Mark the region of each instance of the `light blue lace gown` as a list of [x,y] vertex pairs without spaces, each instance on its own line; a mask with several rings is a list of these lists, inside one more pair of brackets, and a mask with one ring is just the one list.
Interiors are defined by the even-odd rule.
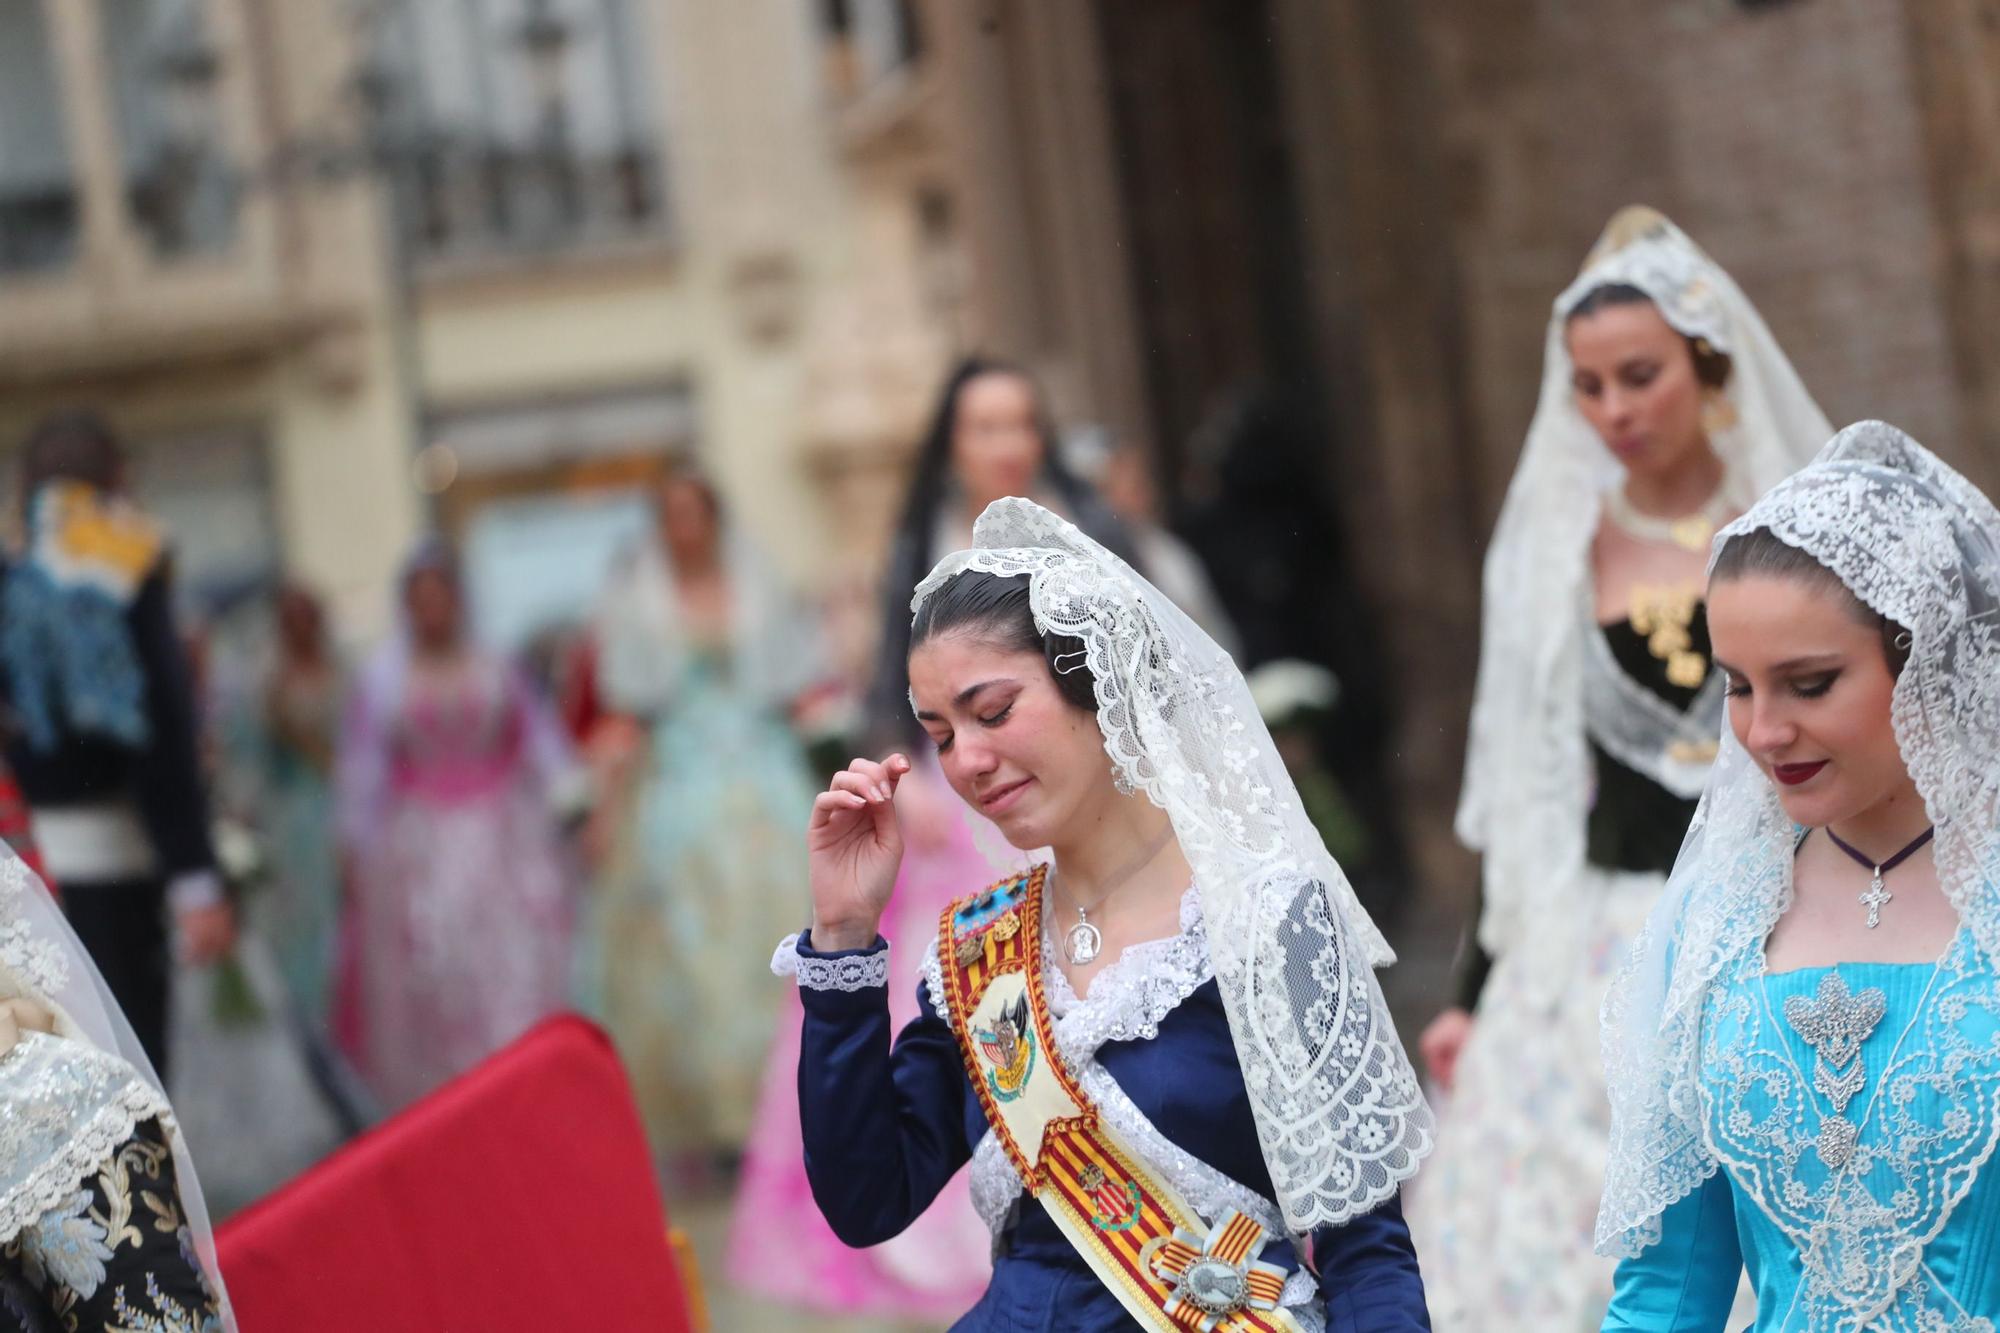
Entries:
[[2000,1319],[2000,1174],[1987,1168],[2000,1127],[2000,979],[1991,960],[1962,929],[1938,964],[1850,964],[1769,974],[1754,950],[1711,986],[1703,1014],[1701,1088],[1705,1148],[1722,1166],[1705,1184],[1664,1212],[1660,1242],[1621,1264],[1605,1329],[1651,1333],[1723,1329],[1740,1271],[1746,1269],[1758,1299],[1757,1333],[1992,1333]]

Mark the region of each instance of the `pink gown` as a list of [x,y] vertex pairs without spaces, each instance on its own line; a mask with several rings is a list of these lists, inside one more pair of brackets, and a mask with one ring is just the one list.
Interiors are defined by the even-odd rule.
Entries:
[[351,703],[340,765],[344,841],[353,869],[353,895],[344,927],[343,1038],[358,1069],[386,1110],[398,1110],[474,1064],[566,1004],[573,877],[551,804],[551,787],[568,765],[567,751],[548,713],[520,679],[497,661],[481,660],[448,687],[420,678],[387,654]]
[[[796,1088],[802,1011],[792,990],[768,1061],[729,1240],[726,1269],[732,1283],[772,1299],[827,1313],[951,1321],[976,1304],[989,1279],[991,1238],[971,1204],[967,1172],[961,1171],[922,1217],[898,1238],[865,1250],[849,1249],[833,1235],[812,1199],[805,1175]],[[891,945],[890,1005],[897,1028],[916,1017],[921,962],[948,904],[1007,873],[975,843],[971,815],[951,791],[932,757],[925,756],[899,786],[897,801],[907,840],[904,861],[881,931]],[[987,845],[1005,846],[996,830]]]

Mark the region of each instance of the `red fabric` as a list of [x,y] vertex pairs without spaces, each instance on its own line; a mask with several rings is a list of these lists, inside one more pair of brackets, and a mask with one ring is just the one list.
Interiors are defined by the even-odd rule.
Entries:
[[558,704],[562,719],[573,741],[579,745],[586,744],[605,712],[597,685],[598,647],[594,639],[584,635],[566,650],[566,659],[558,673]]
[[604,1033],[577,1017],[547,1020],[515,1043],[234,1218],[218,1233],[219,1264],[244,1333],[509,1333],[561,1329],[689,1331],[687,1298],[670,1258],[665,1216],[630,1088]]
[[30,814],[26,801],[11,770],[0,764],[0,839],[19,856],[35,874],[48,884],[52,895],[60,899],[59,891],[49,879],[32,834]]

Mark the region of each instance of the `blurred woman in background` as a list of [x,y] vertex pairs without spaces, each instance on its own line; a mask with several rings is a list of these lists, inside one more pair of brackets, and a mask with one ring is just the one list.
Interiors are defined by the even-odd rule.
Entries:
[[1025,371],[1004,361],[969,357],[956,367],[943,386],[921,449],[888,559],[882,610],[883,644],[869,701],[869,721],[876,749],[905,744],[917,733],[908,706],[909,593],[939,555],[968,545],[975,520],[991,501],[1012,495],[1035,499],[1122,554],[1131,548],[1121,522],[1063,458],[1050,414],[1037,386]]
[[1659,894],[1716,752],[1725,683],[1711,661],[1702,582],[1710,540],[1718,528],[1807,458],[1828,433],[1824,419],[1746,296],[1704,252],[1657,212],[1630,208],[1613,219],[1578,277],[1553,304],[1540,401],[1486,558],[1481,653],[1458,835],[1483,856],[1483,899],[1474,954],[1457,1006],[1434,1021],[1420,1042],[1434,1078],[1452,1096],[1442,1118],[1438,1153],[1414,1189],[1411,1219],[1439,1329],[1596,1327],[1610,1294],[1611,1267],[1589,1249],[1606,1157],[1609,1113],[1598,1040],[1600,1003],[1629,941]]
[[574,877],[561,826],[583,803],[581,776],[551,712],[510,665],[473,641],[458,559],[449,546],[431,539],[418,547],[401,574],[403,628],[371,662],[347,708],[338,759],[340,834],[352,894],[346,936],[354,1027],[348,1035],[357,1067],[388,1111],[401,1107],[483,1058],[568,1002]]
[[340,894],[334,823],[333,777],[343,683],[319,598],[297,583],[281,587],[275,605],[277,655],[262,688],[258,824],[273,864],[268,908],[259,922],[272,942],[289,994],[302,1020],[316,1031],[326,1026]]
[[[1013,494],[1037,498],[1109,544],[1124,549],[1123,530],[1105,506],[1062,460],[1046,406],[1026,372],[1004,362],[973,358],[960,363],[945,381],[920,448],[887,565],[880,606],[881,646],[867,698],[863,748],[878,754],[901,747],[919,756],[898,797],[909,843],[882,926],[884,935],[905,944],[892,954],[889,1000],[898,1024],[913,1019],[921,944],[934,933],[939,912],[971,884],[983,883],[1025,862],[988,823],[970,812],[953,795],[910,712],[907,669],[911,591],[940,554],[969,545],[974,521],[992,500]],[[966,1309],[985,1286],[990,1238],[971,1206],[964,1179],[954,1182],[919,1221],[892,1241],[858,1252],[836,1239],[813,1202],[803,1168],[796,1079],[801,1015],[795,995],[770,1057],[731,1240],[729,1271],[735,1281],[808,1308],[947,1321]],[[788,1262],[774,1271],[768,1255],[771,1236],[783,1236]]]
[[678,1171],[682,1187],[698,1187],[746,1142],[782,997],[740,966],[740,950],[798,911],[802,840],[797,819],[811,806],[812,778],[788,719],[793,702],[820,667],[807,620],[745,535],[728,524],[712,483],[685,468],[664,479],[655,495],[655,529],[618,568],[597,612],[594,639],[596,694],[607,715],[592,749],[608,759],[593,841],[601,854],[578,943],[578,984],[584,1007],[607,1024],[624,1057],[654,1148]]

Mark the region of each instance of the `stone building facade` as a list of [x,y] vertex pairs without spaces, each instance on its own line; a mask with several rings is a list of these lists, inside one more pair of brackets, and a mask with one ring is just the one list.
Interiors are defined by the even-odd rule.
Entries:
[[14,0],[0,8],[0,444],[54,405],[96,405],[136,442],[141,489],[179,531],[185,570],[223,586],[283,570],[327,591],[357,637],[384,626],[395,564],[419,530],[440,526],[463,538],[511,629],[578,604],[580,590],[550,572],[564,558],[601,559],[606,534],[641,522],[643,482],[671,460],[693,458],[781,569],[803,578],[824,571],[828,546],[855,545],[829,490],[893,491],[893,472],[955,338],[941,286],[955,250],[923,120],[915,25],[905,1],[509,0],[476,5],[399,0]]

